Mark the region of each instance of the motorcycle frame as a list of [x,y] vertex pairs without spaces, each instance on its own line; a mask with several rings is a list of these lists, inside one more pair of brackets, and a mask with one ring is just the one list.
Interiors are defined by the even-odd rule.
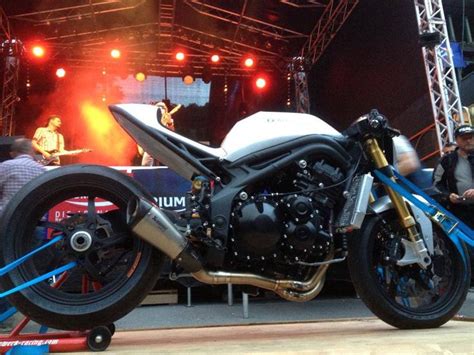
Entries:
[[[229,162],[218,156],[218,150],[204,146],[161,127],[155,129],[133,117],[131,113],[119,106],[109,106],[119,124],[147,151],[182,176],[192,181],[196,176],[202,175],[215,181],[217,185],[211,198],[210,222],[213,228],[213,238],[219,240],[218,244],[224,247],[227,243],[233,202],[240,192],[253,183],[283,169],[291,163],[311,154],[326,156],[330,161],[335,161],[346,170],[347,184],[356,172],[351,165],[352,159],[350,152],[350,140],[324,135],[308,135],[246,155],[235,161]],[[402,225],[406,230],[415,251],[419,256],[419,265],[425,269],[431,262],[425,243],[417,228],[415,220],[402,197],[390,187],[384,185]],[[362,139],[364,149],[376,169],[386,169],[390,178],[394,180],[393,174],[390,170],[387,159],[376,138],[370,136]],[[222,267],[225,257],[225,248],[211,248],[207,260],[214,267]]]

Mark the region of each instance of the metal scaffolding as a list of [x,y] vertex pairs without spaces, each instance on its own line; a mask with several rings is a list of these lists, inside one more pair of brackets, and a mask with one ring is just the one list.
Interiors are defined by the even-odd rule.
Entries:
[[453,133],[456,126],[464,123],[464,118],[462,114],[462,106],[460,98],[456,76],[443,8],[442,0],[415,0],[415,5],[424,61],[427,78],[431,99],[434,120],[440,153],[445,144],[454,140]]
[[2,40],[0,51],[0,62],[2,85],[0,107],[0,123],[1,135],[5,136],[9,136],[13,135],[14,125],[14,118],[15,106],[18,100],[17,92],[18,88],[19,65],[20,65],[19,57],[23,48],[21,43],[12,37],[7,17],[1,8],[0,10],[1,19],[0,20],[2,32],[0,36]]

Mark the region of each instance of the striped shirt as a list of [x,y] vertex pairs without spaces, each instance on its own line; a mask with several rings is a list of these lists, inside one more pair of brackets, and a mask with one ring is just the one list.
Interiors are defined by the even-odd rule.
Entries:
[[33,138],[42,149],[48,152],[54,152],[52,151],[59,152],[64,151],[64,139],[63,135],[55,131],[51,131],[46,127],[37,128],[33,137]]
[[29,155],[24,154],[16,157],[14,159],[8,160],[0,164],[0,215],[2,214],[3,210],[9,201],[18,190],[33,178],[41,174],[46,170],[44,166],[38,163]]

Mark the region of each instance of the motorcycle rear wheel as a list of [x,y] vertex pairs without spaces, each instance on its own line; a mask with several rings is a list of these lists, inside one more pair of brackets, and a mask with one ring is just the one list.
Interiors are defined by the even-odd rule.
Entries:
[[439,327],[451,319],[461,307],[466,297],[469,288],[470,270],[466,247],[462,245],[463,250],[467,259],[467,266],[463,261],[456,247],[445,233],[433,224],[434,252],[431,256],[432,262],[425,271],[416,264],[405,266],[398,266],[394,259],[399,258],[403,255],[403,248],[400,239],[406,237],[393,211],[371,217],[364,223],[361,232],[351,238],[348,262],[351,276],[355,289],[362,300],[373,313],[385,322],[400,329],[418,329]]
[[[144,189],[125,174],[106,167],[86,165],[76,165],[56,169],[45,173],[25,186],[11,201],[7,207],[0,226],[1,250],[1,263],[6,265],[42,245],[53,237],[63,235],[63,240],[35,255],[3,277],[0,282],[4,290],[13,288],[72,261],[77,262],[78,266],[60,275],[66,280],[60,285],[52,286],[53,280],[44,281],[12,295],[7,298],[18,310],[40,324],[58,329],[83,330],[110,324],[124,316],[140,303],[156,283],[164,257],[161,253],[130,233],[125,221],[127,202],[134,196],[151,197]],[[82,206],[73,212],[61,214],[61,206]],[[81,250],[84,241],[90,237],[92,242],[87,250]],[[113,210],[107,212],[99,210],[107,205]]]

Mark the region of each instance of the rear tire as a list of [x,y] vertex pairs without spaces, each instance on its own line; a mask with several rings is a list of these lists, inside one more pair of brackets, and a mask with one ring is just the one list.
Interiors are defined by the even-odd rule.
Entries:
[[469,260],[466,247],[462,245],[467,261],[467,265],[463,262],[458,250],[447,235],[439,228],[433,224],[434,253],[431,257],[432,262],[425,271],[416,264],[404,266],[397,266],[395,260],[403,255],[400,239],[406,237],[393,212],[387,212],[367,219],[358,235],[353,235],[350,242],[349,256],[348,260],[350,272],[356,291],[368,308],[377,316],[385,322],[395,327],[403,329],[436,328],[450,320],[462,306],[468,292],[470,276]]
[[[131,178],[111,168],[89,165],[75,165],[48,171],[25,186],[12,200],[6,209],[0,225],[0,235],[2,246],[0,257],[3,265],[10,263],[46,242],[52,236],[63,235],[63,239],[54,245],[39,253],[3,277],[0,282],[4,290],[10,289],[74,260],[79,265],[66,274],[67,280],[57,288],[52,287],[51,282],[44,281],[12,295],[8,299],[18,310],[40,324],[57,329],[80,330],[91,329],[98,326],[111,324],[127,314],[141,302],[155,284],[164,258],[162,254],[138,238],[131,235],[125,220],[126,203],[135,196],[150,198],[149,194]],[[75,198],[75,205],[85,204],[81,211],[57,217],[51,222],[45,222],[44,215],[60,204]],[[84,252],[73,249],[72,236],[79,231],[92,237],[92,245]],[[108,203],[117,207],[113,212],[101,213],[98,207]],[[78,243],[83,242],[83,238],[77,238]]]

